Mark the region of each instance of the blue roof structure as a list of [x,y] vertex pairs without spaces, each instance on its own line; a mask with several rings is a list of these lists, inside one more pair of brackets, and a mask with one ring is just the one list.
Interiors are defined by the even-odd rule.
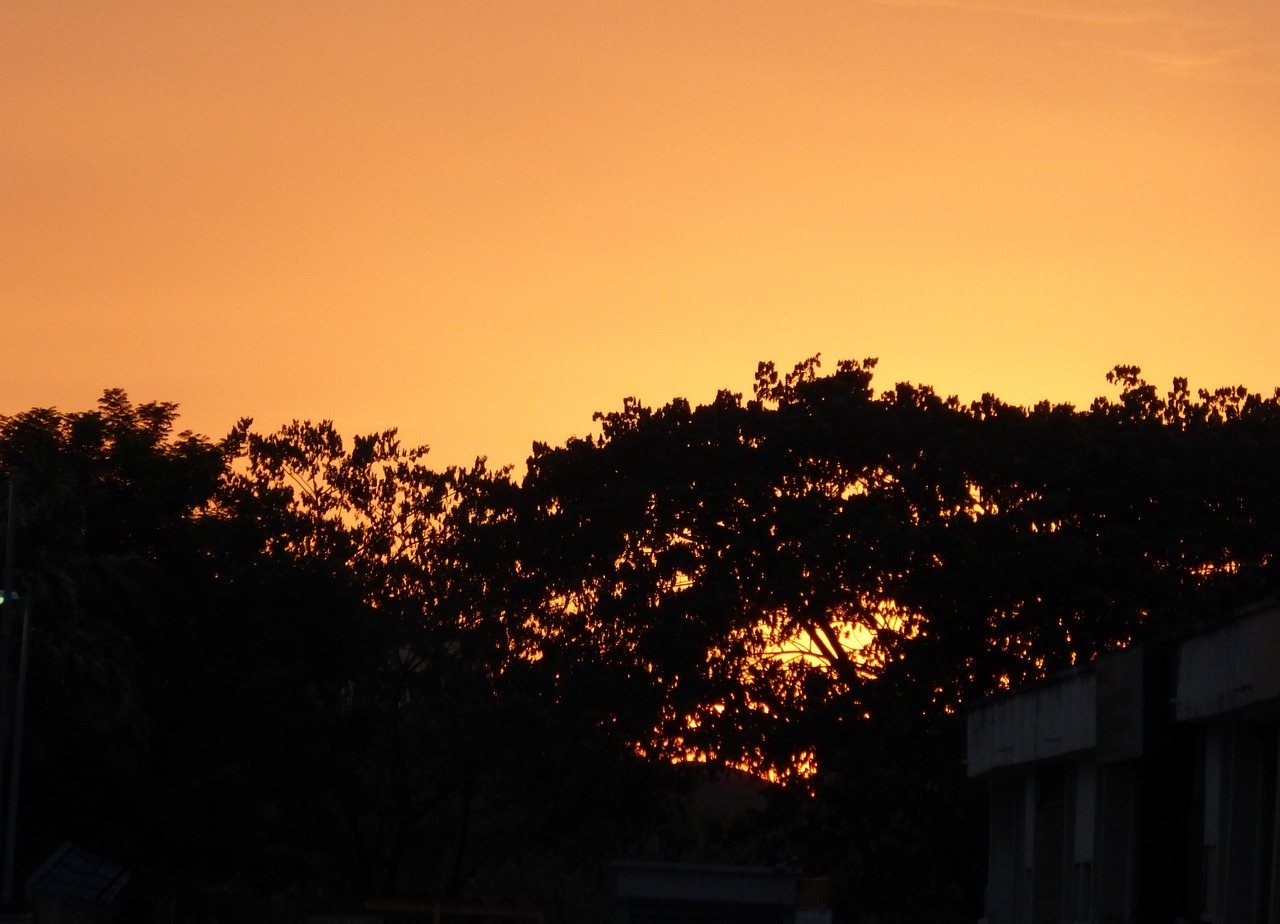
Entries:
[[74,846],[70,841],[66,841],[26,880],[26,891],[29,902],[42,897],[102,904],[110,903],[130,880],[130,873],[117,863],[91,855]]

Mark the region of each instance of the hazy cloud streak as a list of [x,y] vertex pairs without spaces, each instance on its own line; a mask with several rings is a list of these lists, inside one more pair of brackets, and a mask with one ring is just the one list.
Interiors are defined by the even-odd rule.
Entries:
[[1159,8],[1113,3],[1050,3],[1027,0],[866,0],[875,5],[908,8],[929,8],[1034,19],[1084,26],[1105,27],[1106,37],[1096,37],[1090,47],[1144,62],[1153,72],[1177,77],[1248,82],[1280,82],[1280,14],[1275,6],[1247,1],[1209,6],[1172,3]]
[[1132,25],[1156,20],[1162,18],[1160,14],[1153,10],[1116,11],[1113,4],[1091,6],[1081,3],[1055,5],[1030,3],[1013,0],[1006,2],[992,2],[988,0],[866,0],[871,3],[884,6],[911,7],[928,7],[969,11],[977,13],[992,13],[1083,24],[1110,25]]

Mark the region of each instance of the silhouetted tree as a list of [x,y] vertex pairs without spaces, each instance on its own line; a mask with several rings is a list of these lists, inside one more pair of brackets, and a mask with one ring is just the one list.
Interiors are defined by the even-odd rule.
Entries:
[[177,406],[167,403],[132,404],[121,390],[109,390],[93,411],[70,413],[41,408],[0,419],[0,466],[7,478],[18,477],[15,537],[18,589],[32,610],[30,683],[20,825],[20,872],[44,857],[62,838],[70,837],[131,861],[144,850],[145,834],[135,824],[149,796],[147,771],[154,740],[155,677],[150,657],[175,603],[169,572],[174,562],[194,549],[193,526],[215,492],[225,459],[219,447],[189,433],[172,434]]
[[[23,857],[28,866],[65,836],[133,865],[146,889],[176,899],[193,917],[248,913],[236,902],[282,894],[315,906],[393,895],[537,904],[568,921],[607,913],[609,857],[795,862],[831,874],[840,912],[854,920],[964,920],[976,911],[982,872],[981,795],[964,780],[963,707],[977,698],[1276,592],[1280,401],[1233,387],[1194,393],[1182,378],[1164,395],[1127,365],[1107,376],[1117,394],[1089,405],[1010,406],[990,394],[968,405],[918,384],[873,390],[874,359],[841,362],[826,376],[815,356],[784,374],[762,362],[751,399],[724,391],[703,407],[678,398],[655,410],[633,399],[599,417],[600,435],[535,448],[522,482],[483,463],[432,471],[425,447],[402,448],[394,430],[344,441],[330,423],[295,422],[269,435],[243,421],[221,443],[173,430],[177,407],[106,392],[96,411],[68,414],[44,408],[0,419],[0,472],[21,474],[19,589],[37,603]],[[690,815],[690,793],[746,772],[761,780],[766,806],[713,830]]]
[[974,698],[1093,657],[1132,640],[1275,589],[1277,401],[1231,388],[1192,396],[1182,379],[1164,399],[1129,366],[1108,377],[1121,393],[1081,411],[1066,405],[1010,406],[989,395],[969,406],[907,383],[876,395],[870,386],[874,360],[841,363],[824,378],[814,357],[784,376],[762,363],[753,402],[725,392],[703,408],[679,399],[655,410],[629,398],[618,412],[599,415],[601,436],[536,449],[521,491],[519,567],[535,576],[539,663],[551,665],[557,699],[654,760],[718,760],[792,781],[817,767],[825,805],[843,804],[841,832],[822,839],[823,850],[837,850],[840,837],[859,846],[852,879],[882,907],[972,903],[980,845],[972,844],[972,800],[963,788],[961,707]]

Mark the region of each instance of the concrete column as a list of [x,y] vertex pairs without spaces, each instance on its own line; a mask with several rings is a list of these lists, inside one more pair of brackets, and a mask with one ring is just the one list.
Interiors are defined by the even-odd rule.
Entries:
[[1136,772],[1133,764],[1127,762],[1103,767],[1098,770],[1096,781],[1097,819],[1093,912],[1096,920],[1126,924],[1132,920],[1134,881],[1134,829],[1136,810]]
[[1022,777],[1002,774],[992,779],[990,787],[989,848],[986,912],[986,921],[990,924],[1017,924],[1020,920],[1017,900],[1019,883],[1023,874],[1021,851],[1023,832],[1023,782]]
[[1272,746],[1269,735],[1257,725],[1239,723],[1228,727],[1226,734],[1229,745],[1229,762],[1224,765],[1225,796],[1220,843],[1221,863],[1220,896],[1223,921],[1227,923],[1265,920],[1270,902],[1268,872],[1262,865],[1273,833],[1274,811],[1269,801],[1274,784],[1267,778]]
[[1084,761],[1076,767],[1074,794],[1074,819],[1073,828],[1072,875],[1068,885],[1070,892],[1068,906],[1074,916],[1075,921],[1086,922],[1092,920],[1093,902],[1093,863],[1095,847],[1095,822],[1097,815],[1097,771],[1092,761]]
[[1267,920],[1269,924],[1280,924],[1280,725],[1272,728],[1272,750],[1269,782],[1273,807],[1271,825],[1271,860],[1269,874],[1270,900]]
[[1037,810],[1036,812],[1037,792],[1035,773],[1033,769],[1027,768],[1024,775],[1022,820],[1021,853],[1017,898],[1017,914],[1014,920],[1019,924],[1026,924],[1031,921],[1034,895],[1034,874]]
[[1205,736],[1204,765],[1203,866],[1203,898],[1202,915],[1209,920],[1216,920],[1220,907],[1219,886],[1222,865],[1220,851],[1222,832],[1222,810],[1224,799],[1223,789],[1225,753],[1225,732],[1221,726],[1207,728]]

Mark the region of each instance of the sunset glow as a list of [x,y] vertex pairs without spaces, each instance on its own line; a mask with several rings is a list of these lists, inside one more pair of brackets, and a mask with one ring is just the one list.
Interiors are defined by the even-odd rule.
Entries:
[[0,227],[3,413],[40,405],[81,410],[114,385],[138,399],[179,401],[183,425],[219,437],[242,415],[271,430],[292,418],[333,418],[345,434],[399,426],[407,441],[431,443],[433,463],[522,463],[533,439],[554,443],[592,431],[591,413],[633,394],[648,403],[710,400],[721,386],[748,392],[757,360],[879,356],[878,388],[906,378],[970,400],[989,390],[1009,401],[1089,401],[1114,363],[1136,363],[1162,388],[1180,373],[1196,388],[1241,383],[1268,392],[1280,382],[1280,6],[1271,0],[1144,4],[1131,0],[711,0],[632,3],[474,0],[65,4],[11,0],[0,13],[3,223]]

